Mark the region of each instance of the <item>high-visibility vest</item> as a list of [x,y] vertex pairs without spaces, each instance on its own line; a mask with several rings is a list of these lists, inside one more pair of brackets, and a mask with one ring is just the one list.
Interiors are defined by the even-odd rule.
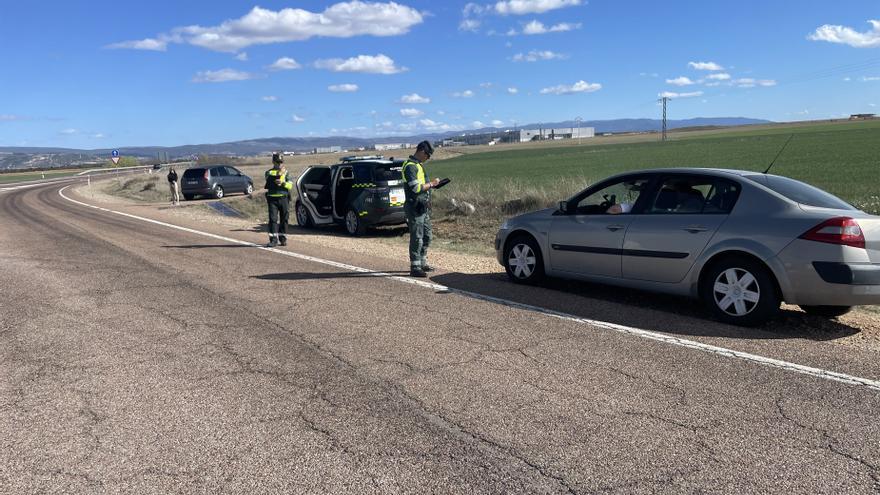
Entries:
[[[293,186],[293,182],[288,181],[286,173],[281,173],[281,171],[273,168],[269,170],[265,173],[266,181],[267,197],[286,197]],[[276,184],[275,180],[280,177],[281,185]]]
[[[425,193],[423,186],[426,183],[424,170],[420,162],[412,160],[406,160],[402,167],[402,178],[407,187],[405,189],[407,198]],[[411,179],[407,178],[407,168],[412,166],[416,167],[416,173],[415,178]]]

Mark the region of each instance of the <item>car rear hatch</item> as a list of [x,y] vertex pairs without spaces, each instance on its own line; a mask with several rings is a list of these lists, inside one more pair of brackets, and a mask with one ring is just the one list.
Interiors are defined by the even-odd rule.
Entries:
[[[405,200],[405,193],[402,172],[402,163],[397,162],[391,163],[386,163],[371,163],[369,166],[369,185],[368,190],[373,193],[374,203],[380,208],[392,208],[403,207]],[[357,169],[355,174],[358,175]]]
[[194,189],[208,186],[208,170],[205,168],[190,168],[183,173],[182,184],[183,188]]

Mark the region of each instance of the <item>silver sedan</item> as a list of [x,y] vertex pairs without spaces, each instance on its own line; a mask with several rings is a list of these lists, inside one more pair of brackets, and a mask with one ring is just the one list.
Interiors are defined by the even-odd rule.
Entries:
[[534,284],[547,275],[700,298],[721,321],[739,325],[759,325],[776,315],[782,302],[798,305],[808,313],[829,317],[844,315],[852,306],[880,304],[880,217],[867,214],[825,191],[793,179],[754,172],[713,169],[663,169],[622,174],[597,183],[554,208],[521,215],[504,222],[495,239],[496,256],[513,282]]

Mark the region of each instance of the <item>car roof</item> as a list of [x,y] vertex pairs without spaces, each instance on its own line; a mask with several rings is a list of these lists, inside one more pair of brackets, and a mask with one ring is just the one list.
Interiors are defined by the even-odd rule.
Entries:
[[661,168],[636,170],[617,174],[608,178],[624,177],[629,175],[650,174],[697,174],[712,175],[724,177],[734,176],[744,177],[750,175],[757,175],[761,172],[733,169],[708,168],[690,167],[683,167],[681,168]]

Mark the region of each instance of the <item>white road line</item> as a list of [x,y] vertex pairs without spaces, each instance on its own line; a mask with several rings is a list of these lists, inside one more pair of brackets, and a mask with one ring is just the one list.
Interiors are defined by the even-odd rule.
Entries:
[[227,242],[251,247],[303,260],[363,274],[393,280],[442,292],[452,293],[513,308],[542,314],[546,316],[591,326],[726,357],[738,359],[761,365],[846,384],[861,387],[880,392],[880,381],[873,380],[837,372],[807,366],[676,337],[661,333],[613,323],[585,318],[540,307],[445,286],[412,278],[396,276],[386,273],[297,253],[268,247],[250,242],[214,234],[92,205],[69,198],[63,192],[69,185],[59,190],[60,196],[66,200],[82,206],[170,228]]

